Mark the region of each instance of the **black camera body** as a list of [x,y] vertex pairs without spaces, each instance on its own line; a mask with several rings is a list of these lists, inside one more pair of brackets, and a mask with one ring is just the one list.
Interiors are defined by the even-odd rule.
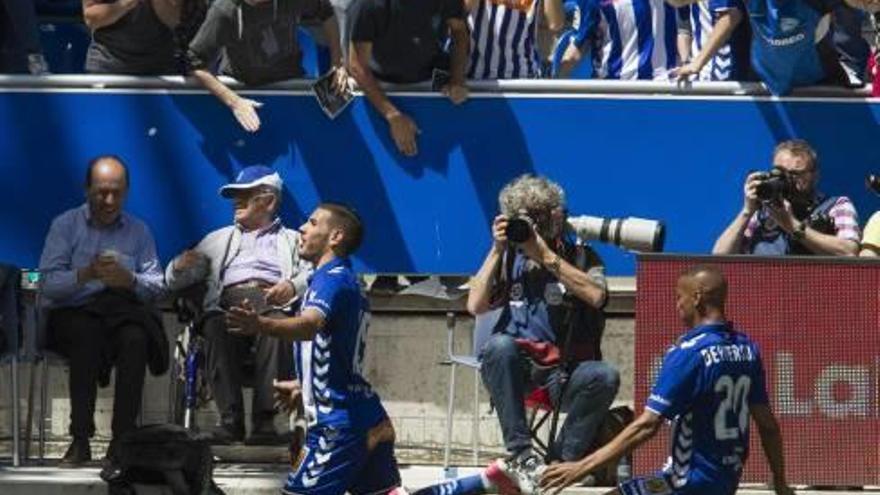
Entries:
[[775,168],[767,173],[761,175],[758,179],[759,181],[756,187],[756,195],[761,201],[768,202],[782,202],[782,200],[790,198],[795,189],[794,185],[784,171]]
[[880,195],[880,175],[870,174],[866,177],[866,186],[873,192],[878,195]]
[[505,231],[507,239],[511,242],[519,244],[527,241],[532,237],[532,230],[531,221],[528,217],[522,216],[515,216],[508,219],[508,222]]

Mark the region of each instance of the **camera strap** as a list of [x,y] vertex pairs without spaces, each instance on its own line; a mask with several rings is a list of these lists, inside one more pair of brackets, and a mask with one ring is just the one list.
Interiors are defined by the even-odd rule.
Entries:
[[814,207],[808,216],[809,223],[812,223],[824,216],[828,216],[831,210],[840,197],[837,196],[830,196],[825,198]]
[[[575,331],[579,328],[583,313],[582,305],[576,301],[570,300],[565,303],[565,315],[563,319],[563,326],[567,331],[560,351],[561,361],[560,359],[559,392],[558,403],[552,412],[549,439],[554,443],[557,435],[559,416],[563,398],[569,381],[569,371],[572,359],[572,339]],[[573,260],[576,268],[586,273],[587,253],[583,245],[578,243],[573,246],[575,253]],[[563,258],[567,261],[572,259],[564,244],[560,248],[563,252]],[[569,298],[574,296],[565,296]]]

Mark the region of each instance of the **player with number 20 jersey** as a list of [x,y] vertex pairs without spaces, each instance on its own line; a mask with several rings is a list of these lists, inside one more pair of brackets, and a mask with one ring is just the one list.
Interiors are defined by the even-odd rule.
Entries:
[[708,495],[733,493],[737,487],[749,446],[749,407],[755,404],[768,404],[763,367],[757,346],[744,334],[738,332],[725,322],[703,324],[690,330],[666,354],[661,371],[645,408],[675,423],[671,443],[670,461],[664,470],[671,486],[681,493],[696,493]]
[[611,441],[580,461],[551,465],[543,473],[541,483],[542,493],[552,495],[584,478],[589,473],[631,451],[654,436],[666,419],[674,423],[669,461],[660,473],[624,481],[611,493],[617,495],[735,495],[748,452],[750,418],[755,420],[773,477],[773,487],[777,495],[794,495],[786,481],[781,430],[769,406],[763,366],[758,348],[746,335],[735,330],[725,315],[728,284],[720,269],[709,264],[690,268],[679,277],[676,286],[676,308],[683,323],[689,328],[668,351],[653,389],[641,415]]

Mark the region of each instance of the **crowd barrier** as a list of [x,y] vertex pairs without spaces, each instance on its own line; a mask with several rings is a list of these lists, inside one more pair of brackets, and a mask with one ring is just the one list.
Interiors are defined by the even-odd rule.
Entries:
[[[83,201],[82,180],[88,160],[100,153],[117,153],[130,165],[132,182],[129,210],[147,220],[155,235],[163,262],[210,231],[231,221],[231,207],[217,195],[217,189],[245,165],[266,164],[277,168],[287,182],[282,212],[286,222],[297,226],[320,200],[340,200],[355,204],[367,221],[367,241],[356,260],[358,269],[371,272],[473,273],[490,245],[489,227],[497,209],[497,194],[503,184],[525,171],[548,175],[565,187],[571,214],[654,217],[667,223],[667,251],[705,253],[741,205],[741,183],[749,170],[769,168],[771,150],[777,141],[795,136],[810,140],[820,152],[823,166],[822,188],[831,193],[851,195],[865,217],[880,204],[862,186],[865,174],[880,171],[880,147],[876,146],[880,102],[863,92],[815,88],[784,98],[769,97],[759,84],[707,83],[679,86],[672,83],[600,81],[509,81],[474,83],[471,99],[459,108],[423,86],[393,89],[392,98],[421,128],[418,157],[402,158],[388,136],[387,125],[360,96],[336,121],[327,120],[309,92],[309,81],[282,83],[246,93],[266,104],[259,112],[264,128],[254,135],[241,130],[228,110],[203,91],[178,77],[150,78],[79,76],[0,76],[0,233],[0,259],[24,267],[35,267],[52,217]],[[633,275],[634,256],[605,246],[600,251],[612,275]]]
[[[728,317],[758,343],[764,359],[770,401],[782,428],[788,480],[793,484],[840,486],[880,485],[880,357],[880,262],[826,258],[698,257],[647,255],[639,257],[637,277],[635,352],[635,404],[641,411],[666,350],[684,330],[675,310],[675,283],[682,270],[697,263],[711,263],[720,267],[729,280]],[[662,465],[668,454],[668,430],[636,452],[636,472],[652,472]],[[770,473],[753,422],[750,457],[743,478],[750,482],[770,482]]]

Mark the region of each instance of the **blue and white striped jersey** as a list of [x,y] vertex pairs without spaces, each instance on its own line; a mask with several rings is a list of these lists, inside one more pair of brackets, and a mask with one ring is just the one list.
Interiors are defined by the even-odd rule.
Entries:
[[543,4],[543,0],[480,0],[475,11],[469,13],[468,20],[471,34],[470,61],[467,77],[471,79],[491,79],[536,78],[541,76],[541,67],[536,42],[538,20]]
[[732,329],[725,322],[695,327],[679,339],[666,355],[659,375],[646,405],[647,409],[675,422],[671,443],[671,461],[666,468],[675,489],[682,493],[708,495],[728,495],[735,492],[748,454],[749,442],[750,405],[768,403],[763,366],[757,346],[747,336]]
[[316,270],[302,299],[300,310],[313,309],[324,315],[325,325],[317,333],[312,341],[294,342],[294,359],[298,377],[301,383],[304,407],[309,426],[324,426],[365,430],[375,426],[386,414],[378,397],[362,374],[368,324],[368,302],[362,294],[355,274],[348,259],[336,257]]
[[675,9],[662,0],[583,0],[579,33],[573,41],[579,45],[587,41],[592,45],[595,78],[633,80],[664,80],[668,78],[668,71],[676,66],[676,40],[677,26]]
[[750,36],[745,5],[743,0],[701,0],[689,7],[689,19],[693,33],[691,51],[692,58],[696,56],[709,41],[713,29],[721,13],[736,8],[743,14],[743,21],[737,26],[726,44],[721,47],[716,54],[702,69],[697,80],[706,81],[742,81],[748,77]]

